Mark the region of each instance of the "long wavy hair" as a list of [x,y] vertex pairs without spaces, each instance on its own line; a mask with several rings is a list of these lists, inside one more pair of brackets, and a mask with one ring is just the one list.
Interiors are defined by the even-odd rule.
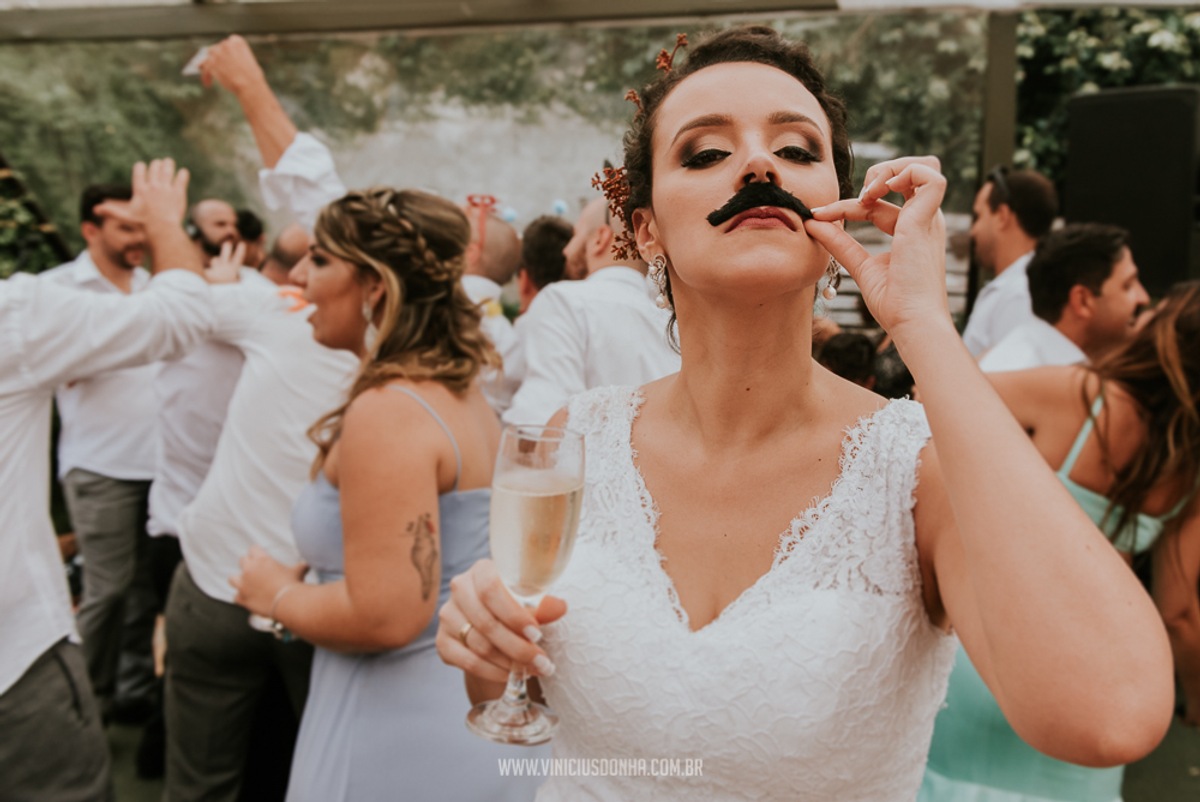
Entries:
[[[1107,495],[1110,501],[1107,517],[1120,508],[1116,531],[1123,531],[1132,524],[1152,488],[1164,479],[1180,481],[1189,493],[1194,490],[1200,470],[1200,280],[1179,283],[1169,291],[1150,321],[1126,346],[1101,359],[1091,369],[1101,380],[1102,391],[1110,383],[1116,383],[1136,401],[1147,430],[1146,438],[1132,459],[1116,471],[1114,484]],[[1103,436],[1098,435],[1102,451],[1107,458],[1107,445]]]
[[461,395],[484,367],[500,367],[501,359],[480,328],[481,312],[461,287],[465,251],[470,240],[470,226],[463,212],[452,202],[422,191],[378,187],[350,193],[322,209],[313,232],[318,247],[357,266],[361,279],[376,275],[383,283],[382,314],[375,343],[364,360],[345,403],[316,421],[307,434],[319,446],[313,473],[320,468],[341,431],[344,414],[351,403],[364,392],[398,378],[436,381]]

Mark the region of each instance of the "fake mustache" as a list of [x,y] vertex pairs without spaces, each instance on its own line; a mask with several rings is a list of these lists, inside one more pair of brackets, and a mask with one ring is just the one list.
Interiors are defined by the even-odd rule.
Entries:
[[724,206],[708,215],[706,219],[714,227],[721,225],[741,213],[758,207],[777,207],[792,211],[799,215],[802,221],[812,220],[813,214],[806,205],[793,195],[771,182],[755,182],[747,184],[734,195]]

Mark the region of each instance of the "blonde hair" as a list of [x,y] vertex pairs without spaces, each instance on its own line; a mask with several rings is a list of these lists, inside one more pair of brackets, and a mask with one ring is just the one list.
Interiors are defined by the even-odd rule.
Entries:
[[383,284],[382,313],[377,337],[352,386],[346,402],[317,421],[307,433],[320,449],[313,467],[316,474],[340,434],[344,415],[352,401],[364,392],[398,378],[438,381],[454,393],[463,394],[483,367],[500,367],[501,359],[480,328],[481,312],[461,287],[465,251],[470,239],[470,226],[463,212],[455,204],[427,192],[379,187],[350,193],[323,208],[313,231],[318,247],[357,266],[362,277],[377,276]]

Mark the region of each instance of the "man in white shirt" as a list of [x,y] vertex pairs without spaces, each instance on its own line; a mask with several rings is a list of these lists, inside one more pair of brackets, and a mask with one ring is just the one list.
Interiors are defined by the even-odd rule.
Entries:
[[668,311],[656,307],[646,275],[646,264],[638,260],[619,261],[613,257],[613,243],[620,232],[620,222],[610,218],[605,198],[597,198],[584,208],[574,228],[574,235],[564,249],[567,273],[585,276],[583,281],[559,281],[542,289],[516,324],[525,358],[525,376],[511,406],[503,415],[504,422],[543,424],[573,395],[595,387],[610,385],[641,385],[679,370],[680,359],[667,340]]
[[1033,318],[1025,271],[1037,240],[1050,230],[1057,212],[1058,202],[1053,184],[1045,177],[1031,170],[1010,171],[1001,166],[989,173],[974,202],[974,220],[970,230],[974,258],[981,267],[995,276],[979,293],[963,336],[965,344],[976,358],[993,346],[1010,331]]
[[[128,715],[143,718],[152,712],[155,683],[152,639],[157,607],[151,584],[145,530],[148,493],[155,470],[154,438],[157,407],[152,388],[157,365],[139,365],[99,374],[59,387],[56,398],[62,426],[58,444],[58,472],[85,567],[82,599],[77,615],[88,671],[103,717]],[[142,266],[146,237],[139,226],[95,213],[96,207],[108,200],[129,201],[132,192],[127,185],[92,185],[83,190],[80,209],[81,231],[87,247],[75,260],[40,274],[39,279],[96,293],[129,294],[145,290],[151,276]]]
[[255,545],[288,565],[300,562],[291,530],[291,504],[307,480],[316,449],[306,432],[317,419],[340,404],[359,364],[353,355],[324,348],[313,339],[307,310],[273,286],[266,288],[245,283],[214,288],[215,329],[211,339],[235,346],[245,358],[210,468],[195,498],[181,511],[176,524],[184,559],[173,580],[166,615],[166,632],[170,650],[166,675],[167,761],[165,799],[236,800],[240,790],[255,709],[273,675],[282,676],[297,716],[304,705],[312,647],[299,641],[286,643],[250,627],[245,609],[236,605],[229,578],[239,572],[239,560]]
[[60,557],[48,512],[50,403],[56,387],[101,373],[160,360],[186,351],[211,329],[213,311],[195,251],[180,225],[186,206],[186,174],[178,178],[170,161],[135,168],[133,199],[126,208],[110,203],[101,208],[100,215],[119,217],[134,227],[142,223],[158,275],[146,290],[135,294],[90,292],[21,274],[0,283],[0,485],[6,489],[0,497],[0,603],[0,767],[0,784],[7,799],[111,799],[108,749],[77,638]]
[[1128,232],[1115,226],[1086,223],[1070,224],[1045,236],[1039,243],[1027,271],[1034,318],[1008,334],[980,359],[980,368],[988,373],[1050,365],[1080,364],[1092,361],[1128,340],[1133,334],[1139,310],[1150,300],[1138,277],[1138,270],[1128,245]]
[[[233,603],[234,591],[227,580],[239,571],[239,560],[255,545],[289,565],[300,561],[291,530],[291,505],[307,478],[317,449],[306,434],[312,423],[339,405],[360,363],[353,355],[324,348],[313,339],[307,310],[293,287],[266,286],[244,279],[238,284],[214,288],[215,328],[210,342],[232,345],[245,359],[228,405],[219,441],[202,486],[174,521],[185,559],[174,577],[166,617],[169,652],[166,682],[167,754],[165,800],[236,800],[241,792],[255,711],[277,678],[281,678],[297,718],[307,694],[312,649],[305,642],[284,642],[249,625],[247,611]],[[265,165],[259,179],[269,207],[287,207],[303,225],[311,227],[322,204],[345,193],[326,149],[312,138],[296,134],[241,37],[233,37],[212,48],[203,74],[232,90],[244,107]],[[269,739],[294,738],[294,730],[274,725],[266,728]],[[281,751],[256,742],[255,747],[269,753]]]
[[212,259],[220,254],[222,246],[226,244],[234,245],[241,239],[237,226],[238,215],[236,209],[228,202],[218,199],[209,198],[197,202],[190,211],[186,224],[186,229],[200,251],[203,262],[207,266]]
[[565,257],[563,251],[573,236],[573,226],[562,218],[551,215],[544,215],[535,219],[524,229],[521,239],[521,266],[518,272],[518,287],[520,302],[520,313],[524,314],[540,290],[551,283],[570,278],[583,278],[567,276],[565,272]]

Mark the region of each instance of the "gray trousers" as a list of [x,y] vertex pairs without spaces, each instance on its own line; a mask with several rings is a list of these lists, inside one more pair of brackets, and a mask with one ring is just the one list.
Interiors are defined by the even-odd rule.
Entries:
[[[283,643],[270,634],[252,629],[248,623],[249,614],[244,608],[213,599],[198,588],[184,564],[179,565],[172,584],[166,612],[167,654],[165,696],[167,763],[164,802],[235,802],[242,786],[254,717],[269,681],[281,675],[296,716],[301,714],[308,690],[313,651],[309,644],[299,641]],[[294,749],[294,729],[284,728],[284,737],[268,729],[266,734],[259,730],[257,738],[285,737],[291,740],[281,746],[287,755]]]
[[108,745],[79,647],[64,639],[43,653],[12,687],[0,697],[0,802],[92,802],[113,800]]
[[77,619],[89,675],[101,710],[106,714],[114,703],[150,699],[155,685],[152,639],[157,609],[150,572],[145,526],[150,482],[114,479],[81,469],[72,469],[63,479],[64,492],[84,564],[84,588]]

